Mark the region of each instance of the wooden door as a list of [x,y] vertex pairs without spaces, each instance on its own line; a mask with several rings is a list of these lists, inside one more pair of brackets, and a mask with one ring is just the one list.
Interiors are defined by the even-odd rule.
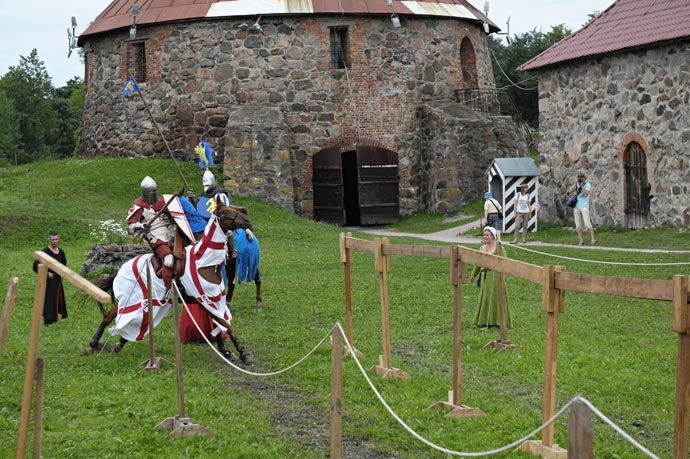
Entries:
[[640,144],[631,142],[626,148],[624,153],[625,187],[624,208],[626,227],[633,229],[640,229],[646,226],[648,217],[650,212],[650,185],[647,179],[646,155]]
[[338,225],[345,225],[346,219],[343,192],[343,184],[341,150],[340,146],[339,147],[327,148],[315,154],[312,159],[313,176],[312,181],[313,188],[314,216],[314,220],[323,221]]
[[400,218],[399,209],[399,188],[398,155],[393,151],[377,147],[365,145],[356,146],[357,154],[358,188],[360,225],[366,225],[387,224],[395,222]]

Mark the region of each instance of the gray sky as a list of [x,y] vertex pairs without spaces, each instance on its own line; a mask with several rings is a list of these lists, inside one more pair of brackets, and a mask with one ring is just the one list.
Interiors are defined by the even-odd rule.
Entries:
[[[83,66],[76,51],[67,59],[67,30],[70,26],[72,16],[76,17],[78,25],[76,31],[78,36],[110,2],[110,0],[0,0],[0,16],[2,23],[0,30],[0,42],[2,46],[0,57],[0,75],[4,75],[10,66],[19,65],[19,55],[28,56],[33,48],[37,49],[39,58],[44,62],[46,68],[56,87],[64,86],[69,79],[76,76],[83,77]],[[534,29],[548,32],[551,26],[563,23],[573,31],[578,30],[587,20],[589,14],[595,11],[604,11],[614,0],[490,0],[489,16],[505,33],[507,20],[510,16],[510,34],[529,32]],[[469,0],[479,10],[484,10],[484,0]]]

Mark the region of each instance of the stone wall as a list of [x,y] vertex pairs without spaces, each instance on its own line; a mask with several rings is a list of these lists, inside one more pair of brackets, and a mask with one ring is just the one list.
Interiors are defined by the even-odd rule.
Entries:
[[[458,149],[437,140],[450,137],[442,129],[444,123],[428,123],[420,129],[419,108],[450,99],[454,90],[463,88],[460,42],[466,37],[474,47],[478,87],[495,87],[486,37],[478,24],[450,19],[403,17],[401,28],[393,29],[388,16],[312,16],[262,19],[262,32],[240,19],[204,21],[138,28],[137,38],[146,40],[148,81],[140,85],[172,149],[178,155],[193,159],[193,147],[202,139],[209,140],[224,163],[224,184],[232,195],[258,197],[305,216],[312,216],[311,156],[330,145],[363,143],[366,138],[401,155],[401,194],[412,197],[401,201],[402,214],[430,209],[449,210],[458,192],[456,184],[444,190],[445,179],[428,174],[427,165],[413,163],[428,156],[452,163],[456,175],[479,175],[474,165],[464,168]],[[164,146],[138,95],[121,96],[127,75],[128,40],[125,31],[94,37],[85,42],[87,94],[79,152],[83,155],[146,157],[165,154]],[[330,27],[348,26],[348,69],[330,69]],[[491,129],[470,135],[467,131],[456,139],[472,138],[490,141],[487,145],[472,143],[472,148],[485,154],[502,153]],[[504,143],[508,150],[514,150],[511,134]],[[423,129],[424,139],[414,139]],[[424,182],[432,176],[434,183]]]
[[103,271],[118,270],[124,263],[137,256],[146,253],[150,253],[151,250],[148,244],[127,244],[123,245],[113,244],[103,244],[92,246],[82,267],[82,273],[88,275],[94,272]]
[[679,42],[593,59],[579,60],[573,64],[542,71],[539,84],[540,100],[540,159],[542,178],[540,190],[540,217],[548,222],[572,217],[562,202],[566,188],[574,182],[577,170],[583,170],[596,188],[591,209],[593,224],[607,226],[624,224],[624,180],[623,153],[628,143],[634,141],[641,144],[647,155],[647,170],[652,196],[649,225],[671,224],[675,225],[690,224],[689,190],[690,178],[690,73],[690,41]]

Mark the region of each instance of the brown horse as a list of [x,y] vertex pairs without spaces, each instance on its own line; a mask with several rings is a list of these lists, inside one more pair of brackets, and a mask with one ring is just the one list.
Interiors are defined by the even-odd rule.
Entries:
[[[241,228],[251,227],[251,220],[236,207],[226,206],[218,200],[214,217],[210,220],[200,241],[194,246],[188,245],[180,250],[180,244],[176,245],[175,254],[177,261],[176,280],[182,285],[185,302],[199,303],[216,324],[226,331],[244,363],[250,363],[250,357],[235,335],[230,324],[231,315],[228,309],[224,292],[221,266],[227,258],[226,233]],[[151,253],[134,258],[124,264],[116,274],[99,280],[96,284],[104,290],[112,292],[113,306],[110,311],[105,312],[101,306],[104,318],[84,353],[91,354],[100,347],[99,342],[106,327],[116,320],[112,333],[120,335],[120,340],[114,347],[114,352],[119,352],[128,341],[139,341],[148,333],[148,306],[153,308],[154,327],[169,313],[171,306],[163,280],[157,276],[152,276],[151,291],[149,295],[144,273],[147,268],[156,273],[160,268],[160,263]],[[233,358],[232,353],[226,349],[220,332],[215,339],[220,351],[228,358]],[[183,238],[178,230],[178,241]],[[150,295],[151,306],[148,299]]]

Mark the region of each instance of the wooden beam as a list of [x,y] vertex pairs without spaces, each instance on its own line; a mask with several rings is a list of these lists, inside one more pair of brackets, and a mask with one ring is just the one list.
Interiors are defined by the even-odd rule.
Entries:
[[375,251],[375,245],[373,241],[366,240],[348,237],[346,237],[345,240],[346,247],[350,249],[358,250],[362,252],[373,254]]
[[565,272],[556,274],[556,288],[563,290],[582,292],[587,293],[608,295],[643,299],[664,300],[668,301],[672,300],[672,294],[673,284],[671,280],[661,280],[617,277]]
[[48,268],[58,274],[64,279],[93,298],[97,301],[103,304],[109,304],[111,301],[111,296],[99,288],[67,267],[45,253],[41,251],[34,251],[34,258],[44,265],[48,266]]
[[331,361],[331,395],[330,418],[330,459],[340,459],[342,454],[342,372],[343,338],[341,332],[340,327],[336,326],[333,330],[332,338]]
[[384,254],[389,255],[409,256],[431,258],[439,258],[446,259],[449,257],[451,249],[450,246],[429,246],[407,245],[402,245],[390,244],[384,247]]
[[485,254],[479,251],[459,246],[459,255],[464,263],[482,267],[517,278],[527,280],[536,283],[541,283],[542,279],[542,267],[526,263],[516,260],[509,259],[495,255]]

